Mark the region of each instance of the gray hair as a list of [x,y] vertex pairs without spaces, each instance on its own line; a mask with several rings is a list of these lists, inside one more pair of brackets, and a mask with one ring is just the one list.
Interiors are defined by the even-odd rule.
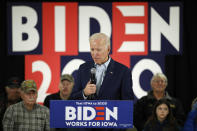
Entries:
[[155,73],[151,79],[151,84],[156,78],[160,78],[166,81],[166,86],[168,83],[168,81],[166,76],[162,73],[156,73],[156,75]]
[[90,35],[89,42],[90,42],[100,39],[105,40],[103,41],[107,44],[105,45],[110,47],[110,39],[106,34],[102,33],[97,33],[93,34],[91,37]]

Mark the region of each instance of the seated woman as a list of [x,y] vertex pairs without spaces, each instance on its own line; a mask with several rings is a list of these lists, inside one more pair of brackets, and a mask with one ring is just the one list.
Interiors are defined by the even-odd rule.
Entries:
[[160,99],[154,106],[152,114],[147,121],[145,125],[144,131],[178,131],[180,130],[176,120],[173,115],[171,110],[170,105],[165,99]]

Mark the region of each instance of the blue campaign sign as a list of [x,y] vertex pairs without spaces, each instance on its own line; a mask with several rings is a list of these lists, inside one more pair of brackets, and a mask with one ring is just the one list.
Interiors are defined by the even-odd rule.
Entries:
[[50,102],[50,127],[53,128],[132,128],[133,126],[133,101],[129,100],[101,100],[97,101],[83,100],[53,100],[51,101]]

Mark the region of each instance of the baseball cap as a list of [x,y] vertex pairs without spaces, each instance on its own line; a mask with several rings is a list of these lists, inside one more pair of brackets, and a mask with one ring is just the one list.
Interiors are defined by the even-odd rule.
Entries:
[[12,77],[8,79],[7,83],[7,87],[12,88],[19,88],[20,86],[21,79],[18,77]]
[[32,91],[37,91],[37,87],[35,81],[33,80],[26,80],[22,82],[21,86],[21,90],[27,93],[27,92]]
[[65,74],[61,76],[61,81],[66,80],[71,81],[69,82],[74,82],[74,78],[71,76],[73,75]]

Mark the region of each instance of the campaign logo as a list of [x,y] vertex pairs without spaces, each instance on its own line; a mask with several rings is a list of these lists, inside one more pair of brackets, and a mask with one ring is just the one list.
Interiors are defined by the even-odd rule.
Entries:
[[65,109],[65,115],[66,125],[69,126],[80,126],[81,124],[82,123],[82,125],[95,126],[113,126],[117,127],[117,123],[116,122],[76,122],[78,123],[74,122],[73,124],[73,120],[81,120],[85,121],[96,120],[100,121],[107,120],[109,121],[111,116],[114,120],[118,120],[118,107],[113,107],[113,110],[111,110],[107,107],[99,107],[81,106],[76,107],[78,108],[71,106],[66,106]]
[[51,101],[50,106],[50,121],[51,127],[56,128],[132,128],[133,120],[132,114],[133,110],[133,101],[76,101],[72,100],[74,101]]

